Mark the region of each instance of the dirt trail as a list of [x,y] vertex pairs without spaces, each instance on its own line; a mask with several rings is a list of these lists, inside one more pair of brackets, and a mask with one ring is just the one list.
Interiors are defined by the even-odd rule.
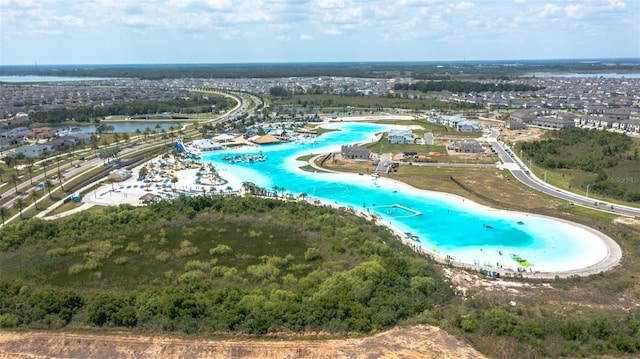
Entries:
[[330,340],[215,340],[183,338],[158,337],[135,335],[113,335],[79,334],[59,332],[39,332],[17,333],[0,332],[0,358],[43,358],[90,358],[94,359],[111,358],[239,358],[450,358],[485,358],[482,354],[436,327],[424,326],[394,329],[371,337],[356,339]]

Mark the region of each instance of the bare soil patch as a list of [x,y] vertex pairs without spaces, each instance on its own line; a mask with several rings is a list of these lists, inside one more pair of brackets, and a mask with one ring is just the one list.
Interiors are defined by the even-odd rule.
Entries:
[[457,358],[484,358],[480,353],[441,330],[435,327],[421,325],[407,328],[398,328],[370,337],[355,339],[317,340],[283,340],[245,339],[215,340],[134,335],[115,335],[79,334],[54,332],[0,333],[0,358],[91,358],[95,359],[110,358],[208,358]]

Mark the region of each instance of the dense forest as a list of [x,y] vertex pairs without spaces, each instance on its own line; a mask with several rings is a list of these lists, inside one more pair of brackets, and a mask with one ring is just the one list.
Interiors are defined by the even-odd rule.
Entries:
[[524,84],[506,83],[484,83],[468,81],[418,81],[413,83],[397,83],[393,86],[395,91],[406,90],[425,92],[437,92],[446,91],[455,93],[486,92],[520,91],[534,91],[542,88]]
[[538,164],[548,169],[575,169],[595,174],[596,176],[590,187],[593,192],[615,198],[633,202],[640,201],[640,183],[637,179],[640,172],[640,163],[639,148],[630,137],[625,135],[606,131],[577,129],[554,131],[550,139],[521,143],[520,148]]
[[216,109],[223,110],[227,109],[236,104],[235,101],[223,96],[212,96],[206,97],[193,95],[186,99],[176,99],[169,101],[140,101],[116,103],[105,106],[85,106],[71,109],[67,108],[62,108],[37,111],[29,115],[33,121],[40,123],[51,123],[49,124],[61,123],[72,119],[78,122],[92,122],[96,119],[100,119],[112,115],[138,116],[162,113],[166,112],[173,113],[187,114],[204,113],[211,111],[211,106],[215,105]]

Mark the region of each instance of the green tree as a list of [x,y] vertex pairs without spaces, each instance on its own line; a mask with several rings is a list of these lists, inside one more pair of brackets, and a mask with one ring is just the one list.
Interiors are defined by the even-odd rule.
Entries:
[[5,207],[4,206],[0,206],[0,216],[2,220],[2,221],[3,226],[5,224],[5,220],[9,214],[9,210]]
[[14,173],[12,173],[10,179],[11,177],[11,182],[13,183],[15,191],[15,193],[18,193],[18,190],[17,185],[19,181],[18,175]]
[[33,200],[34,205],[36,209],[36,210],[40,210],[39,209],[37,204],[38,194],[35,190],[29,193],[30,198]]
[[20,215],[20,218],[23,219],[23,213],[22,211],[25,205],[25,204],[24,200],[20,197],[19,197],[17,198],[16,198],[14,203],[18,206]]
[[44,182],[44,186],[46,191],[48,191],[48,195],[50,199],[52,199],[51,194],[51,189],[53,185],[53,184],[50,179],[46,179]]

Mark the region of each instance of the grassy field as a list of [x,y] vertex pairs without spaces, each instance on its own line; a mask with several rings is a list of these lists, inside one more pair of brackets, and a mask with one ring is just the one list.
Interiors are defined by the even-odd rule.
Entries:
[[[490,206],[502,208],[532,211],[546,211],[551,209],[568,207],[569,203],[540,193],[524,185],[513,177],[510,172],[487,168],[469,168],[433,167],[401,165],[397,172],[380,175],[404,182],[416,188],[456,194]],[[329,169],[350,172],[370,173],[375,169],[369,161],[327,161],[324,166]],[[474,192],[469,192],[452,181],[452,176]]]

